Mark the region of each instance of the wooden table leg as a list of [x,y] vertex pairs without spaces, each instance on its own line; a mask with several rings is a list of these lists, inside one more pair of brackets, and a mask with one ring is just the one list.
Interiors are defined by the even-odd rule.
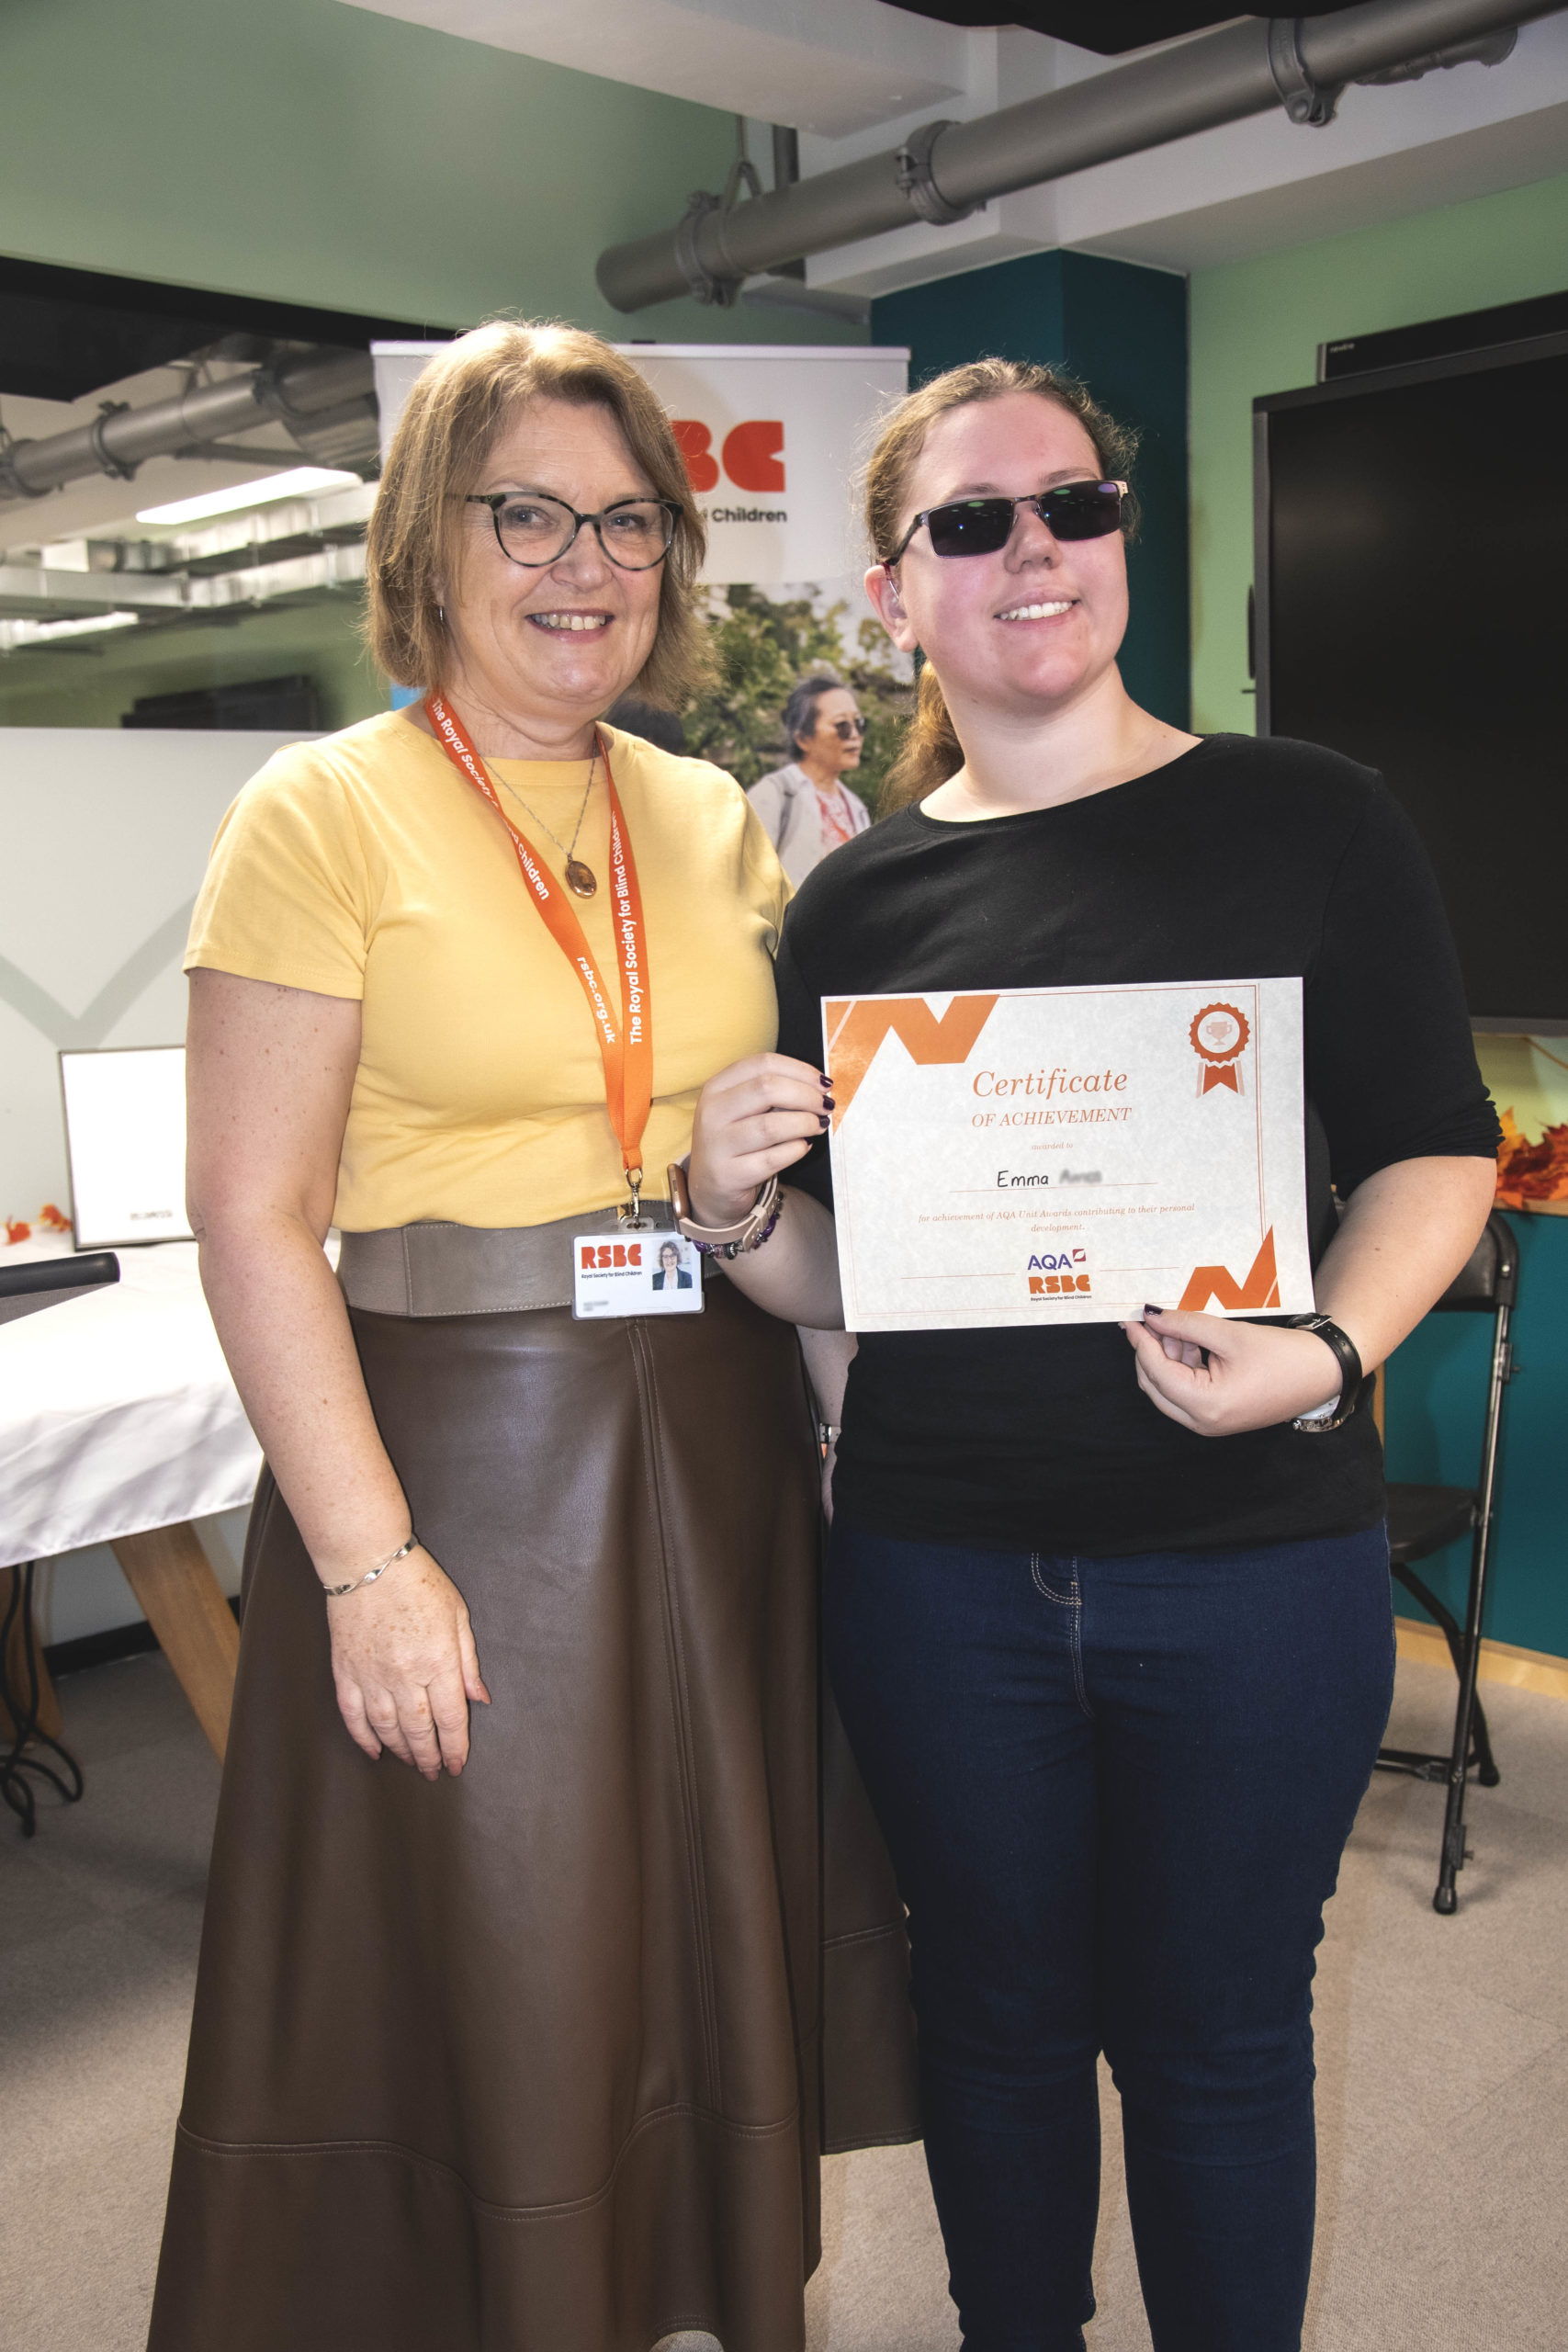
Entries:
[[[34,1645],[34,1663],[39,1685],[38,1728],[50,1737],[57,1740],[62,1736],[62,1727],[59,1702],[39,1645]],[[19,1693],[19,1703],[26,1707],[26,1629],[19,1613],[13,1622],[7,1647],[4,1679],[7,1688]],[[9,1611],[15,1585],[24,1571],[19,1567],[0,1568],[0,1623]],[[0,1700],[0,1737],[15,1737],[15,1724]]]
[[118,1538],[110,1546],[220,1761],[225,1751],[239,1643],[238,1627],[192,1524],[186,1522]]

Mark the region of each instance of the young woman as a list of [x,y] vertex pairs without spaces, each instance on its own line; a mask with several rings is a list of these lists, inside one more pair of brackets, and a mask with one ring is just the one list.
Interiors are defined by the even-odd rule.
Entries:
[[[1126,619],[1127,442],[1081,390],[1038,368],[984,360],[927,384],[893,414],[869,469],[870,595],[897,645],[925,652],[917,718],[898,777],[906,806],[811,876],[790,910],[779,961],[780,1053],[745,1059],[704,1090],[690,1173],[693,1216],[719,1226],[773,1173],[829,1205],[819,1068],[823,996],[1299,975],[1304,987],[1307,1180],[1317,1304],[1330,1332],[1148,1306],[1136,1324],[867,1335],[844,1402],[826,1610],[834,1687],[909,1905],[929,2163],[967,2352],[1059,2352],[1083,2344],[1098,2196],[1097,2054],[1107,2052],[1121,2094],[1128,2188],[1145,2296],[1156,2352],[1294,2352],[1311,2264],[1314,2177],[1310,1986],[1322,1916],[1389,1707],[1393,1657],[1379,1445],[1358,1367],[1382,1363],[1464,1262],[1492,1199],[1495,1123],[1473,1058],[1455,960],[1431,876],[1408,823],[1374,775],[1306,744],[1185,734],[1134,705],[1115,666]],[[837,1281],[823,1233],[787,1204],[775,1234],[736,1274],[773,1311],[829,1324]]]

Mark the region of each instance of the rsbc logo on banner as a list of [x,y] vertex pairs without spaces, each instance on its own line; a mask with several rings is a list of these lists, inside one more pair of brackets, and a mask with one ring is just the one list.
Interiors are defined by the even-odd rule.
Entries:
[[737,424],[725,436],[717,458],[712,453],[712,429],[699,419],[671,419],[671,426],[694,492],[702,494],[718,488],[722,473],[735,488],[756,492],[779,492],[785,489],[785,470],[783,459],[784,427],[780,420],[749,420]]

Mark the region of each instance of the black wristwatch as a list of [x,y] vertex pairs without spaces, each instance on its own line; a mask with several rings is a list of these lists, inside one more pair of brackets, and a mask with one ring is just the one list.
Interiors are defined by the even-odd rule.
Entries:
[[1326,1316],[1314,1313],[1290,1316],[1282,1318],[1283,1327],[1312,1331],[1325,1341],[1339,1362],[1342,1375],[1339,1398],[1332,1413],[1295,1418],[1291,1426],[1303,1433],[1325,1433],[1342,1426],[1354,1413],[1359,1403],[1365,1377],[1359,1351],[1345,1331]]

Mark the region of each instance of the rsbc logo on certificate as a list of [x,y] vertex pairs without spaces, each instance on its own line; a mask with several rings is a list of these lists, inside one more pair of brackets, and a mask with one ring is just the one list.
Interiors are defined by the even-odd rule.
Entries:
[[1305,1204],[1301,982],[1285,978],[823,1000],[825,1061],[836,1101],[830,1143],[846,1328],[859,1331],[1130,1320],[1147,1301],[1223,1314],[1311,1311],[1314,1303]]

